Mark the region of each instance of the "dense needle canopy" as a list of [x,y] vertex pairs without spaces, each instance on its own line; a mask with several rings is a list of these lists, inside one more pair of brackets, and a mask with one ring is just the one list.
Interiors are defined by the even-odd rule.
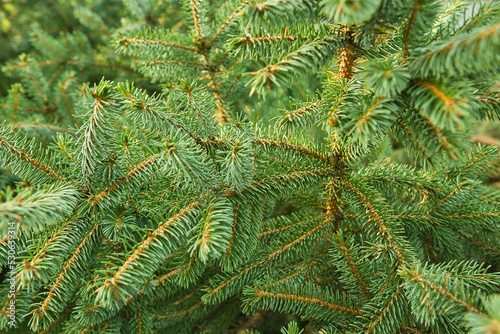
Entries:
[[6,14],[0,15],[0,52],[5,78],[0,79],[1,109],[5,120],[0,126],[0,266],[0,330],[9,333],[277,333],[358,333],[499,333],[500,316],[500,204],[498,144],[500,57],[500,2],[453,0],[247,0],[117,1],[51,0],[46,7],[43,1],[0,4]]

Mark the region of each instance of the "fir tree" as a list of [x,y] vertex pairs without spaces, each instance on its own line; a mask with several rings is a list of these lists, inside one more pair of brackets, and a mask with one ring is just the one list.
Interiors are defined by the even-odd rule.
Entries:
[[[484,181],[495,168],[497,147],[470,143],[470,129],[479,121],[491,122],[500,118],[498,80],[500,72],[500,3],[493,2],[470,4],[466,1],[402,0],[287,0],[210,2],[197,0],[181,1],[184,28],[148,28],[113,35],[119,57],[132,57],[139,73],[163,88],[147,90],[130,81],[111,82],[105,79],[85,89],[80,103],[73,102],[75,121],[69,131],[53,131],[46,146],[6,122],[0,128],[0,158],[4,167],[19,178],[15,188],[6,187],[0,205],[1,263],[6,273],[0,288],[0,328],[14,332],[61,333],[258,333],[255,316],[275,322],[277,312],[292,316],[311,333],[486,333],[498,330],[498,297],[492,294],[500,290],[500,192]],[[269,112],[278,103],[290,105],[274,119],[256,117],[257,112]],[[9,252],[15,243],[16,259],[13,271],[15,291],[11,293]],[[301,333],[298,323],[282,324],[282,333]],[[10,323],[8,308],[15,301],[15,321]],[[36,88],[27,85],[28,94],[36,96]]]

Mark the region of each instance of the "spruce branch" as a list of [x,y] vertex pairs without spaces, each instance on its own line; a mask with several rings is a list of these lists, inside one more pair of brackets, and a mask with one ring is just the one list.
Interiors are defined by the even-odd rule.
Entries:
[[292,111],[288,111],[282,116],[278,120],[277,124],[280,129],[289,130],[295,129],[299,129],[305,126],[312,125],[313,119],[317,119],[320,111],[320,106],[325,104],[325,100],[322,100],[309,104],[297,109]]
[[89,113],[88,121],[80,128],[78,134],[81,135],[82,147],[80,160],[82,165],[82,174],[87,185],[91,184],[93,180],[92,176],[99,161],[96,152],[102,147],[112,131],[111,123],[118,113],[115,106],[116,102],[114,99],[113,89],[109,81],[102,81],[90,92],[94,101],[92,103],[92,109]]
[[[33,330],[39,329],[40,327],[44,329],[50,325],[63,311],[66,304],[76,288],[76,283],[75,278],[85,270],[92,258],[94,252],[98,245],[100,232],[100,224],[97,223],[82,241],[65,265],[54,284],[51,288],[47,296],[39,306],[31,311],[33,315],[30,321],[30,325]],[[81,265],[82,262],[87,263],[86,265]]]
[[244,290],[244,305],[243,310],[246,314],[256,309],[261,308],[286,313],[292,312],[307,319],[315,319],[325,321],[336,319],[337,325],[343,327],[356,316],[360,316],[364,314],[358,310],[354,301],[347,297],[339,293],[333,293],[326,289],[315,289],[309,284],[298,286],[288,281],[279,285],[271,285],[257,284]]
[[430,129],[436,138],[436,139],[440,146],[440,150],[442,151],[446,151],[452,158],[457,159],[459,155],[458,154],[455,149],[454,146],[436,124],[428,117],[424,115],[419,115],[424,122]]
[[462,231],[458,231],[458,233],[462,235],[472,242],[473,243],[491,251],[495,253],[500,254],[500,249],[497,249],[474,238],[468,234]]
[[47,226],[55,223],[71,213],[77,203],[77,190],[66,183],[58,183],[53,185],[44,187],[40,189],[19,189],[15,197],[11,190],[7,190],[5,199],[0,205],[0,221],[2,224],[1,235],[6,235],[7,224],[17,222],[22,229],[26,231],[42,231]]
[[336,241],[339,247],[343,257],[344,257],[347,263],[349,268],[357,281],[363,292],[368,299],[372,298],[370,293],[368,290],[366,285],[362,279],[356,267],[349,254],[348,248],[346,246],[341,236],[337,234],[336,239]]
[[414,3],[412,11],[405,28],[403,36],[402,57],[405,58],[408,56],[408,47],[410,36],[414,22],[418,13],[424,4],[424,2],[420,0],[415,0]]
[[[25,164],[29,164],[35,172],[42,172],[42,175],[48,176],[52,179],[55,179],[59,181],[66,181],[64,177],[55,172],[53,169],[39,161],[35,158],[29,155],[26,151],[21,148],[23,146],[29,149],[29,147],[33,145],[32,143],[29,144],[24,141],[18,141],[18,134],[14,133],[2,125],[0,129],[0,143],[2,150],[2,159],[9,161],[14,157],[21,163],[13,163],[13,171],[23,176],[28,180],[35,181],[41,177],[34,175],[27,170],[23,170],[22,167]],[[21,147],[16,146],[16,142],[18,142]],[[7,151],[12,156],[6,156]]]
[[383,328],[385,324],[386,328],[390,326],[394,328],[395,323],[390,323],[400,320],[391,318],[395,316],[395,314],[398,310],[393,309],[398,306],[395,304],[400,301],[397,299],[403,298],[404,292],[404,286],[400,284],[397,290],[387,302],[387,303],[371,322],[368,326],[367,333],[372,333],[376,332],[379,326]]
[[[409,69],[411,73],[418,75],[431,75],[438,78],[451,76],[455,73],[462,74],[471,74],[489,71],[498,71],[498,63],[494,60],[496,56],[490,53],[497,45],[499,39],[500,29],[500,25],[498,23],[488,27],[479,27],[470,33],[460,34],[445,40],[437,40],[430,44],[429,47],[415,50],[415,55],[407,59],[411,64]],[[424,74],[424,69],[428,73]]]
[[75,217],[64,223],[44,244],[29,262],[25,260],[23,263],[24,267],[17,273],[16,278],[20,283],[20,287],[23,288],[35,279],[39,280],[45,284],[48,279],[58,267],[61,262],[72,250],[75,245],[74,240],[79,240],[83,237],[82,233],[87,226],[86,222],[81,220],[80,217]]
[[196,41],[201,44],[202,38],[202,37],[200,25],[200,19],[199,15],[198,2],[200,0],[190,0],[190,6],[191,6],[194,23],[195,35]]
[[237,289],[246,283],[256,273],[259,268],[270,261],[274,261],[279,260],[280,257],[286,256],[287,252],[297,246],[311,239],[316,234],[324,230],[331,221],[328,217],[294,240],[280,247],[252,265],[226,279],[220,284],[214,288],[208,289],[206,294],[201,298],[205,303],[210,304],[217,303],[218,301],[227,299],[229,295],[234,294],[234,289]]
[[230,25],[234,18],[240,15],[250,1],[251,0],[245,0],[241,2],[241,3],[229,16],[221,25],[217,30],[208,43],[207,46],[210,47],[223,31]]
[[281,175],[271,178],[262,179],[253,183],[247,188],[239,194],[233,191],[228,191],[224,193],[228,196],[234,196],[247,197],[251,198],[252,195],[258,194],[265,197],[273,197],[279,194],[284,194],[297,187],[300,187],[304,184],[312,184],[318,182],[321,178],[333,175],[337,171],[332,167],[328,166],[320,169],[304,171]]
[[453,302],[458,304],[466,309],[466,310],[471,311],[479,315],[483,315],[483,313],[475,307],[455,295],[449,291],[444,287],[435,284],[424,277],[419,273],[410,269],[400,269],[400,273],[406,277],[411,281],[417,284],[424,290],[429,290],[434,292]]
[[314,298],[309,298],[296,295],[292,294],[276,293],[264,291],[257,288],[255,292],[256,297],[259,299],[273,298],[285,300],[291,300],[305,303],[310,304],[319,305],[323,307],[330,308],[341,311],[351,313],[357,315],[362,315],[362,313],[356,310],[351,309],[343,306],[330,303]]
[[197,48],[182,45],[156,39],[144,38],[128,38],[124,36],[120,39],[115,42],[124,50],[130,47],[138,47],[159,46],[167,48],[174,48],[182,50],[191,51],[189,52],[197,53]]
[[[345,46],[341,51],[339,74],[339,77],[342,89],[335,95],[334,107],[329,119],[328,123],[333,126],[337,125],[336,114],[339,107],[344,101],[344,97],[349,86],[349,82],[353,75],[353,67],[355,62],[355,58],[351,31],[349,27],[345,27],[344,32],[347,39]],[[343,214],[343,204],[341,194],[341,190],[338,183],[335,178],[331,178],[326,190],[326,215],[339,222],[335,227],[336,231],[339,228]],[[338,138],[335,132],[332,139],[332,160],[338,163],[336,174],[341,178],[344,173],[344,166],[343,162],[344,158],[343,150],[337,143]]]
[[163,66],[168,68],[167,65],[174,64],[182,65],[184,66],[205,67],[205,63],[191,61],[179,60],[174,59],[172,60],[156,60],[146,61],[139,64],[143,65],[145,68],[149,68],[151,70],[159,69]]
[[263,138],[257,138],[252,142],[258,145],[262,145],[265,149],[268,147],[276,147],[280,148],[284,150],[291,150],[313,157],[322,161],[329,162],[328,158],[323,154],[312,150],[308,148],[299,146],[292,143]]
[[[101,303],[105,306],[110,306],[115,302],[119,301],[131,296],[132,293],[137,291],[142,281],[160,264],[151,256],[155,254],[161,258],[170,255],[176,248],[180,240],[173,240],[179,238],[184,234],[180,231],[185,223],[190,224],[189,220],[194,211],[201,202],[197,201],[187,206],[179,212],[171,217],[154,231],[139,245],[114,274],[113,277],[106,279],[105,283],[96,290],[96,303]],[[143,262],[148,264],[151,269],[147,271],[139,268]],[[128,286],[127,290],[123,289],[123,285]]]
[[387,227],[376,208],[365,194],[352,183],[346,179],[344,179],[340,183],[350,189],[361,202],[364,206],[368,212],[370,217],[370,222],[372,222],[378,226],[380,230],[380,233],[383,237],[390,245],[395,252],[396,259],[399,265],[406,263],[403,253],[404,249],[400,248],[389,228]]
[[418,149],[419,153],[420,151],[422,155],[425,158],[429,157],[428,152],[427,154],[427,149],[421,142],[405,124],[401,120],[397,120],[396,122],[400,128],[404,130],[410,139],[415,145]]
[[337,42],[333,43],[319,39],[305,44],[284,57],[274,65],[268,65],[264,68],[256,72],[250,73],[255,78],[248,83],[252,85],[251,96],[256,90],[262,93],[265,89],[270,90],[271,86],[275,85],[279,87],[292,81],[294,77],[324,63],[325,59],[331,58],[333,55],[337,46]]
[[94,206],[98,204],[98,203],[102,201],[114,191],[120,187],[130,182],[131,179],[135,178],[144,173],[148,173],[159,159],[155,157],[150,157],[149,159],[137,165],[119,180],[115,183],[100,192],[100,193],[96,194],[89,199],[89,205]]

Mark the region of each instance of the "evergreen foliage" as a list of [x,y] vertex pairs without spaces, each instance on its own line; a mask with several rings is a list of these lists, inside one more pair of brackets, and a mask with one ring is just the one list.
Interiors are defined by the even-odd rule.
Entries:
[[[308,0],[226,1],[184,0],[167,5],[164,1],[74,2],[53,1],[62,22],[69,12],[80,23],[57,38],[43,31],[33,34],[33,50],[16,61],[8,61],[5,70],[16,72],[22,80],[11,87],[2,109],[6,119],[0,127],[0,159],[3,173],[0,212],[2,282],[0,286],[0,329],[14,333],[259,333],[258,317],[273,323],[281,312],[290,317],[273,330],[285,333],[498,333],[500,278],[500,191],[485,180],[497,168],[498,148],[471,142],[471,127],[500,119],[499,79],[500,69],[500,3],[457,0]],[[94,80],[101,60],[112,79]],[[9,293],[13,246],[17,255],[12,271],[16,291]],[[15,319],[8,318],[10,301],[15,300]],[[142,87],[140,77],[151,79],[151,84]],[[25,132],[29,128],[43,128],[43,133]]]
[[[143,27],[169,25],[172,20],[170,14],[180,10],[179,6],[158,1],[124,1],[120,3],[102,0],[89,2],[84,0],[62,1],[20,0],[3,4],[0,16],[4,23],[3,32],[0,36],[0,58],[4,74],[13,79],[9,81],[0,80],[0,90],[2,113],[8,122],[31,135],[45,135],[49,141],[54,129],[65,133],[71,126],[80,126],[76,106],[79,102],[86,82],[97,82],[104,76],[118,80],[141,78],[134,73],[132,59],[114,54],[114,48],[110,41],[115,34],[122,34]],[[7,84],[13,81],[18,83],[8,88]]]

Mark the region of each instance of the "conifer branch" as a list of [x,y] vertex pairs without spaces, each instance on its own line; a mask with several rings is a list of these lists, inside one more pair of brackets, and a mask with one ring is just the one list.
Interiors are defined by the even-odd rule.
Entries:
[[370,294],[357,269],[349,254],[348,250],[345,244],[340,238],[338,244],[342,254],[346,261],[351,271],[358,282],[362,290],[365,295],[369,300],[372,298]]
[[182,60],[172,59],[170,60],[154,60],[143,62],[142,61],[141,65],[151,67],[163,65],[168,64],[177,64],[186,66],[205,67],[204,63]]
[[7,125],[17,129],[36,129],[51,130],[51,131],[67,133],[72,135],[76,135],[76,133],[66,128],[55,126],[48,124],[23,124],[19,122],[15,123],[8,123]]
[[413,8],[409,20],[408,18],[408,22],[404,31],[403,37],[402,54],[403,59],[407,57],[408,53],[408,46],[411,30],[417,14],[420,10],[422,8],[423,4],[421,0],[415,0]]
[[380,230],[380,233],[388,243],[389,243],[396,253],[396,257],[399,265],[400,265],[406,262],[403,256],[403,251],[398,245],[393,236],[391,232],[384,223],[376,209],[365,195],[352,183],[345,179],[340,182],[351,190],[359,199],[363,204],[367,210],[370,215],[370,220],[378,226]]
[[65,56],[55,48],[55,46],[47,42],[41,35],[37,33],[37,34],[34,35],[34,39],[38,42],[42,44],[44,48],[45,48],[51,51],[51,53],[55,55],[60,59],[62,60],[65,59]]
[[209,64],[208,57],[205,52],[202,56],[205,68],[210,85],[211,90],[212,90],[217,107],[217,111],[214,117],[217,121],[219,125],[222,125],[228,123],[230,119],[226,109],[225,104],[220,92],[218,83],[216,81],[215,72]]
[[433,132],[437,140],[440,145],[440,150],[449,152],[451,157],[455,159],[458,158],[458,154],[454,151],[452,151],[453,147],[453,146],[443,133],[436,124],[431,121],[427,116],[420,114],[418,115],[424,120],[428,127],[430,127],[432,132]]
[[495,253],[500,254],[500,249],[497,249],[478,240],[474,238],[468,234],[462,231],[458,230],[457,232],[465,237],[470,241],[475,244],[479,246],[489,250]]
[[27,273],[32,271],[33,277],[38,278],[36,279],[41,279],[38,273],[38,262],[40,262],[44,259],[49,255],[50,256],[47,252],[51,245],[57,243],[58,239],[64,236],[65,233],[70,232],[75,228],[72,223],[76,221],[79,217],[75,217],[67,222],[52,235],[44,244],[29,263],[26,261],[23,262],[24,268],[17,273],[16,279],[22,279],[23,276],[31,276]]
[[454,302],[460,305],[466,309],[480,315],[483,315],[483,313],[473,306],[453,294],[448,290],[444,287],[439,286],[433,283],[424,277],[420,274],[415,272],[410,269],[400,269],[400,272],[406,276],[410,280],[418,284],[424,291],[429,289]]
[[291,279],[297,276],[306,271],[308,271],[307,272],[304,278],[304,282],[306,280],[312,267],[319,262],[330,249],[330,246],[328,246],[311,261],[301,268],[293,273],[277,281],[272,283],[272,285],[278,285]]
[[15,86],[13,90],[14,94],[14,101],[12,109],[13,116],[12,117],[13,121],[16,122],[17,120],[18,109],[19,105],[20,91],[21,90],[16,87]]
[[67,30],[70,31],[72,30],[72,25],[71,25],[66,17],[61,11],[59,7],[55,2],[54,0],[49,0],[50,5],[52,6],[59,17],[60,17],[64,24]]
[[278,35],[274,36],[248,36],[240,37],[237,41],[242,44],[245,45],[250,45],[252,46],[259,45],[263,43],[272,43],[278,41],[286,41],[293,42],[303,38],[306,39],[303,37],[293,36],[289,35],[285,36]]
[[[110,301],[107,292],[110,292],[117,301],[121,299],[118,291],[121,284],[126,284],[134,275],[132,271],[137,270],[142,260],[148,260],[152,251],[157,251],[160,247],[165,255],[170,254],[175,247],[176,240],[170,240],[174,233],[180,220],[186,219],[189,214],[200,205],[201,201],[197,201],[185,207],[178,213],[170,217],[166,222],[162,224],[152,233],[148,233],[148,237],[143,241],[125,261],[112,277],[106,280],[104,284],[95,291],[98,293],[97,300],[102,301],[104,305],[109,305]],[[140,272],[135,272],[135,276],[141,277],[148,274],[139,268]],[[168,244],[164,244],[160,239],[167,239]],[[133,282],[137,284],[139,282]]]
[[[279,148],[285,150],[289,150],[309,156],[316,158],[325,162],[330,162],[327,156],[319,152],[313,150],[306,147],[297,145],[292,143],[268,138],[254,138],[251,142],[255,145],[263,146],[265,150],[269,147],[274,147]],[[221,138],[215,137],[208,139],[203,139],[195,137],[194,139],[200,144],[204,146],[223,146],[223,138]],[[231,143],[234,143],[235,138],[227,137],[224,139]]]
[[139,175],[141,172],[150,168],[150,166],[157,162],[157,157],[152,157],[147,160],[137,165],[119,180],[115,183],[89,199],[89,205],[94,206],[101,201],[112,192],[127,183],[131,179]]
[[467,183],[466,181],[461,183],[445,196],[433,209],[429,211],[429,215],[431,215],[434,213],[450,199],[456,193],[462,189]]
[[333,43],[322,40],[316,40],[304,45],[303,45],[296,50],[283,57],[280,61],[272,65],[268,65],[264,68],[250,74],[254,77],[251,82],[252,86],[251,95],[258,89],[261,93],[266,87],[269,91],[273,85],[278,86],[289,83],[294,77],[314,66],[317,66],[323,63],[325,59],[331,57],[335,51],[337,42]]
[[199,43],[202,41],[202,37],[201,33],[199,13],[197,6],[197,0],[190,0],[193,17],[195,30],[195,37],[197,42]]
[[232,250],[235,236],[236,230],[236,225],[238,221],[238,216],[240,213],[240,204],[239,206],[238,204],[233,213],[234,213],[233,219],[233,223],[231,227],[231,232],[227,247],[225,252],[228,257],[231,257],[232,255]]
[[[43,101],[44,106],[48,106],[48,101],[46,95],[43,91],[37,79],[33,73],[31,67],[26,65],[25,69],[28,75],[28,77],[36,91],[40,100]],[[28,64],[24,60],[21,64],[25,63]]]
[[271,292],[265,291],[261,289],[257,288],[255,293],[258,299],[268,297],[284,300],[302,302],[302,303],[319,305],[328,308],[330,308],[344,312],[353,314],[357,316],[363,315],[363,313],[357,310],[327,302],[316,298],[310,298],[292,294],[288,294]]
[[[261,191],[265,189],[269,192],[267,195],[272,195],[275,190],[272,185],[279,186],[282,184],[290,186],[293,186],[294,182],[299,182],[306,179],[310,177],[317,178],[325,177],[330,176],[335,173],[335,169],[329,166],[320,169],[304,171],[281,175],[273,178],[268,178],[260,180],[251,184],[251,186],[244,190],[242,193],[244,195],[248,193],[255,193]],[[225,194],[227,196],[232,196],[237,195],[237,192],[233,191],[226,191]]]
[[441,90],[436,86],[431,83],[419,80],[417,80],[417,84],[426,88],[431,92],[438,97],[438,99],[442,101],[442,102],[445,106],[452,105],[454,104],[454,100],[450,97],[448,96]]
[[75,161],[73,155],[69,152],[65,142],[61,140],[58,141],[58,146],[64,154],[68,157],[71,162],[73,162]]
[[300,221],[295,223],[278,228],[274,229],[269,229],[263,232],[259,233],[259,238],[261,238],[271,234],[277,234],[284,231],[288,230],[301,225],[305,223],[304,221]]
[[290,120],[305,113],[306,112],[311,110],[324,103],[326,101],[321,100],[317,102],[316,102],[298,109],[286,114],[284,117],[285,119]]
[[64,83],[60,83],[59,82],[58,87],[61,93],[67,109],[70,114],[70,115],[77,126],[80,127],[80,123],[76,117],[72,106],[67,93],[68,88],[70,81],[73,77],[68,76]]
[[179,274],[180,268],[177,268],[168,273],[164,275],[163,275],[155,280],[155,282],[159,285],[163,284],[166,281],[174,277]]
[[9,143],[5,137],[0,137],[0,144],[11,153],[15,156],[21,160],[26,162],[37,169],[43,172],[51,177],[62,181],[66,181],[65,178],[61,176],[54,171],[26,153],[22,150]]
[[243,277],[255,269],[269,261],[277,259],[280,255],[286,252],[302,242],[320,231],[327,225],[332,222],[328,217],[313,228],[289,243],[282,246],[271,253],[261,260],[248,267],[242,271],[226,280],[218,286],[208,291],[208,292],[203,298],[204,301],[207,302],[217,295],[222,290],[226,288],[242,277]]
[[[80,63],[80,60],[72,60],[66,59],[64,60],[54,60],[42,61],[31,63],[37,67],[41,67],[59,65],[76,65]],[[92,67],[101,67],[122,69],[128,71],[133,72],[132,68],[128,66],[120,64],[94,61],[88,64]],[[30,64],[30,58],[28,61],[24,61],[19,63],[19,64],[7,66],[6,69],[10,71],[21,69],[26,69]]]
[[43,330],[37,333],[40,334],[44,334],[49,332],[51,328],[58,324],[60,321],[64,319],[65,318],[61,316],[61,317],[57,319],[54,321]]
[[[0,229],[9,229],[9,238],[0,237],[0,265],[15,270],[15,292],[0,294],[0,331],[11,330],[6,320],[11,299],[16,303],[15,325],[21,330],[73,333],[113,332],[127,327],[133,332],[226,332],[247,329],[261,317],[275,324],[277,312],[307,320],[312,331],[383,334],[406,332],[477,332],[482,323],[469,321],[471,314],[483,320],[488,310],[488,294],[497,291],[500,278],[494,263],[499,254],[498,234],[500,193],[496,188],[497,147],[470,146],[467,127],[479,120],[486,122],[500,117],[496,77],[500,70],[497,50],[500,45],[499,4],[492,2],[470,7],[463,1],[412,0],[400,5],[384,0],[229,0],[186,0],[181,7],[158,1],[148,5],[129,0],[119,13],[113,4],[67,8],[79,21],[73,30],[56,37],[36,20],[44,14],[28,1],[20,13],[6,8],[16,19],[29,11],[33,17],[7,27],[6,51],[20,49],[11,41],[29,38],[18,30],[26,24],[37,27],[25,56],[6,61],[8,76],[0,86],[6,92],[1,108],[6,120],[0,131],[0,203]],[[79,82],[94,81],[101,68],[119,84],[103,81],[91,89]],[[101,43],[114,34],[122,59]],[[246,96],[241,79],[246,78],[259,96]],[[141,90],[132,83],[131,70],[139,70]],[[282,87],[265,101],[260,98],[272,87]],[[490,138],[472,137],[472,142],[496,143]],[[49,0],[64,13],[64,0]],[[293,107],[280,110],[288,95]],[[14,249],[24,262],[11,260]],[[10,283],[4,280],[0,285],[5,293]],[[288,333],[301,331],[291,323]],[[473,257],[486,263],[461,260]],[[209,28],[211,18],[219,22]]]
[[109,104],[115,103],[115,100],[109,99],[109,82],[102,81],[96,89],[91,91],[92,95],[94,99],[93,106],[88,122],[79,130],[84,133],[82,149],[82,169],[83,175],[87,184],[92,182],[91,176],[92,176],[97,159],[96,155],[93,153],[99,145],[99,142],[104,139],[102,134],[107,130],[106,127],[112,119],[111,115],[105,119],[106,106]]
[[[490,155],[490,151],[487,149],[483,150],[481,150],[479,154],[475,155],[477,156],[473,159],[469,161],[462,167],[460,169],[456,174],[456,175],[460,175],[465,171],[479,162]],[[454,179],[450,177],[447,181],[448,183]]]
[[310,267],[304,267],[297,270],[293,272],[293,273],[277,281],[271,283],[271,285],[278,285],[289,280],[290,280],[299,275],[308,269]]
[[[469,73],[473,74],[487,71],[498,70],[498,65],[491,57],[492,55],[487,48],[481,46],[488,44],[495,48],[493,45],[498,45],[498,36],[500,33],[500,23],[487,27],[481,27],[468,34],[461,34],[445,40],[437,40],[430,44],[426,50],[419,55],[413,56],[410,61],[411,71],[417,74],[423,73],[424,68],[436,77],[446,76],[445,72],[452,73]],[[478,52],[479,47],[486,52]],[[433,66],[428,66],[431,61]]]
[[325,104],[325,100],[319,100],[319,101],[306,105],[298,109],[290,111],[280,117],[277,123],[278,127],[287,130],[298,129],[304,127],[309,126],[314,124],[314,120],[320,117],[319,113],[322,111],[318,107]]
[[170,318],[181,316],[188,314],[192,312],[203,305],[203,301],[201,301],[197,303],[189,308],[182,311],[176,313],[159,316],[155,319],[157,320],[160,320]]
[[327,218],[323,220],[320,224],[316,226],[312,229],[303,234],[298,238],[278,249],[272,253],[267,256],[268,259],[273,259],[285,252],[289,249],[300,243],[304,240],[321,230],[322,228],[331,222],[331,221],[328,216]]
[[[344,30],[344,34],[347,39],[345,47],[341,50],[341,54],[339,74],[339,78],[342,80],[348,81],[353,77],[354,64],[356,59],[354,52],[351,30],[347,26]],[[336,231],[340,225],[342,215],[342,211],[343,204],[341,200],[341,190],[333,177],[328,183],[326,195],[327,199],[326,204],[326,212],[328,216],[338,222],[335,227]],[[332,142],[332,148],[333,160],[339,163],[337,170],[337,175],[342,176],[344,172],[342,164],[342,153],[337,146],[336,148],[335,136]],[[342,89],[338,96],[336,105],[329,119],[330,125],[335,125],[336,121],[334,117],[347,91],[346,89]]]
[[403,330],[413,334],[419,334],[423,333],[414,328],[406,326],[404,326],[399,329],[402,330]]
[[341,53],[339,74],[340,78],[347,80],[351,79],[353,75],[354,68],[354,64],[356,59],[354,52],[352,33],[350,27],[345,27],[343,32],[347,40],[345,47],[342,49]]
[[208,43],[207,45],[209,48],[213,44],[216,39],[222,32],[231,22],[234,18],[240,14],[240,13],[250,1],[251,0],[244,0],[222,24],[218,29],[211,39]]
[[144,38],[128,38],[124,36],[116,42],[122,45],[122,49],[124,49],[130,45],[133,46],[137,45],[138,46],[158,46],[169,47],[177,49],[189,51],[197,54],[197,49],[193,47],[186,46],[174,43],[154,39]]
[[65,319],[66,316],[70,313],[70,309],[68,308],[61,314],[59,318],[58,318],[49,325],[43,330],[37,333],[40,334],[44,334],[49,332],[51,328],[52,328]]
[[389,301],[381,311],[373,322],[369,325],[368,330],[367,332],[371,334],[372,333],[374,332],[376,326],[378,326],[383,320],[385,316],[388,311],[393,305],[403,290],[404,286],[401,284],[398,289],[393,295],[391,299]]
[[453,219],[472,218],[483,218],[496,217],[500,217],[500,213],[496,212],[487,212],[489,213],[473,214],[459,214],[444,216],[444,218],[449,219]]
[[[31,320],[33,329],[38,328],[41,320],[45,318],[51,320],[53,315],[59,315],[61,312],[61,308],[65,306],[62,304],[68,301],[65,299],[72,290],[69,286],[61,286],[69,280],[70,284],[75,284],[70,280],[74,279],[75,271],[81,271],[85,269],[79,261],[85,261],[85,259],[80,258],[81,256],[88,257],[92,256],[88,249],[89,243],[96,239],[101,227],[100,223],[97,223],[82,241],[73,254],[67,262],[54,284],[51,288],[47,296],[38,308],[31,311],[33,317]],[[59,303],[54,306],[50,304]]]
[[287,149],[302,153],[323,161],[328,162],[328,158],[323,154],[314,151],[305,147],[302,147],[294,144],[281,141],[263,138],[257,138],[253,140],[254,145],[255,144],[261,145],[265,147],[263,148],[270,147],[278,147],[283,149]]
[[415,143],[418,148],[422,153],[423,156],[427,157],[429,156],[427,150],[427,149],[421,142],[413,133],[401,120],[397,120],[396,122],[399,126],[399,127],[405,131],[410,139]]

